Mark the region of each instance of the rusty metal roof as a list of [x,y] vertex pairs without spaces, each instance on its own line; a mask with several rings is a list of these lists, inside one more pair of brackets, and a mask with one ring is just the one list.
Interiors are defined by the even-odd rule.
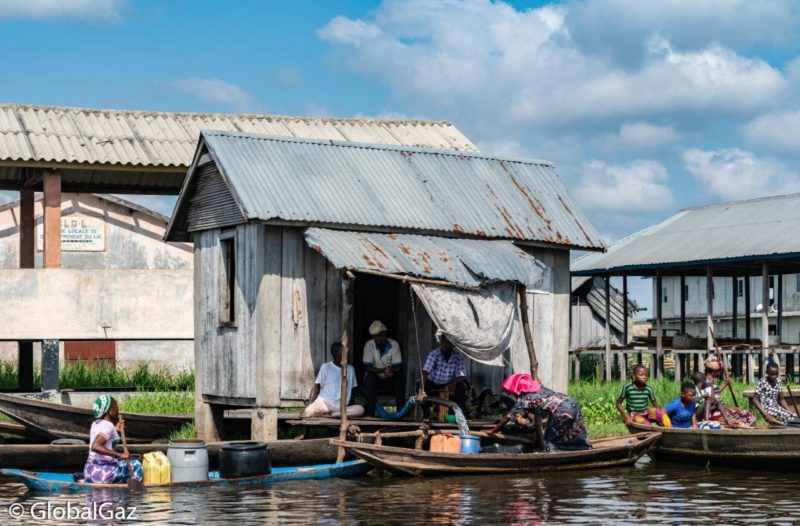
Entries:
[[509,241],[489,240],[459,239],[406,234],[388,234],[346,231],[318,228],[308,228],[305,233],[305,239],[309,246],[321,254],[337,268],[412,276],[441,280],[461,285],[475,286],[494,281],[511,281],[525,284],[530,288],[545,290],[545,282],[549,277],[547,267]]
[[7,104],[0,106],[0,168],[0,189],[17,189],[20,184],[20,168],[25,166],[56,167],[70,171],[65,181],[65,188],[86,188],[90,191],[115,191],[129,187],[131,192],[178,193],[186,166],[190,165],[201,130],[209,129],[333,140],[367,142],[473,151],[478,149],[454,126],[448,122],[434,121],[317,118],[248,114],[182,113],[96,109]]
[[[560,180],[552,164],[546,162],[492,157],[483,154],[440,150],[206,131],[199,146],[199,152],[207,147],[247,219],[300,224],[310,226],[334,226],[356,230],[365,229],[482,238],[498,238],[529,242],[543,242],[567,248],[603,249],[602,240]],[[179,218],[183,207],[189,206],[187,186],[192,185],[191,168],[174,213]]]

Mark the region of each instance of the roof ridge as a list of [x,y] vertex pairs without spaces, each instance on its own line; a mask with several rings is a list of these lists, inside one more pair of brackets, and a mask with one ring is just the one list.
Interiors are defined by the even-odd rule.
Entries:
[[211,130],[201,130],[202,137],[212,136],[235,137],[245,139],[281,142],[327,145],[354,148],[382,150],[388,150],[426,154],[441,154],[449,156],[466,156],[495,161],[554,167],[554,163],[545,160],[521,158],[494,156],[481,151],[470,151],[418,146],[408,146],[400,144],[370,143],[331,139],[316,139],[293,136],[286,136],[235,131]]
[[206,117],[219,117],[228,118],[232,117],[294,121],[303,121],[312,120],[328,122],[378,123],[399,125],[404,124],[454,127],[451,121],[443,120],[407,119],[391,119],[344,117],[300,116],[256,113],[194,112],[175,112],[151,110],[137,110],[102,108],[93,108],[74,106],[56,106],[16,103],[0,103],[0,108],[17,109],[27,109],[51,111],[66,111],[99,113],[106,112],[120,114],[165,115]]
[[748,199],[734,201],[730,201],[723,203],[719,203],[702,206],[684,208],[679,211],[689,211],[702,210],[712,208],[743,204],[761,201],[765,201],[796,197],[800,197],[800,193],[792,193],[790,194],[783,194],[759,197]]

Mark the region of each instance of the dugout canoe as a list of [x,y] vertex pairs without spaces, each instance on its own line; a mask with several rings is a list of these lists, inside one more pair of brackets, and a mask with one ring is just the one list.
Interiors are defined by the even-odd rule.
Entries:
[[[15,466],[32,470],[59,470],[80,471],[85,464],[89,449],[89,445],[14,444],[0,444],[0,466]],[[277,440],[267,442],[272,464],[276,466],[294,466],[332,463],[336,460],[337,448],[331,446],[327,437],[318,439],[294,440]],[[167,452],[168,444],[128,444],[131,453],[140,455],[153,451]],[[216,468],[220,449],[226,442],[211,442],[207,444],[210,467]],[[122,451],[121,445],[116,450]]]
[[650,427],[638,424],[631,424],[627,426],[631,433],[640,433],[645,431],[658,430],[663,436],[650,453],[655,460],[698,464],[724,467],[796,472],[800,467],[800,429],[777,427],[760,427],[745,429],[723,429],[717,430]]
[[594,441],[592,449],[582,451],[540,452],[513,454],[488,453],[468,454],[440,453],[413,449],[331,439],[331,445],[344,447],[348,452],[378,468],[400,475],[422,476],[431,475],[468,475],[518,473],[534,473],[567,470],[606,468],[633,464],[653,447],[660,437],[661,433],[648,431],[634,435]]
[[[172,489],[217,486],[237,486],[259,484],[270,484],[280,482],[355,476],[365,474],[373,467],[360,459],[338,463],[307,466],[274,468],[269,475],[230,479],[221,478],[218,471],[211,471],[207,480],[192,482],[182,482],[146,485],[146,489]],[[19,480],[30,490],[43,492],[62,491],[111,490],[128,491],[127,484],[95,484],[75,481],[71,473],[39,472],[16,469],[0,469],[0,474]]]

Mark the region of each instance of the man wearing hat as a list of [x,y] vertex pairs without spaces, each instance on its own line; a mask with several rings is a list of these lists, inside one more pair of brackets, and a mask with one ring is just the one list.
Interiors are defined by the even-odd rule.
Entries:
[[373,416],[375,411],[376,391],[379,385],[390,383],[398,411],[405,404],[402,374],[400,374],[402,363],[401,350],[397,341],[387,337],[387,328],[381,321],[377,320],[369,326],[369,333],[371,337],[365,344],[363,354],[363,364],[366,372],[364,380],[364,392],[366,400],[365,416]]

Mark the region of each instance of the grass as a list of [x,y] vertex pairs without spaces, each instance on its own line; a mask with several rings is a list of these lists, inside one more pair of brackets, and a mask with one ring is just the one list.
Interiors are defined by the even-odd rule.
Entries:
[[164,392],[142,392],[123,399],[120,403],[120,412],[156,414],[178,414],[183,413],[192,414],[194,411],[194,391],[166,391]]
[[[88,388],[133,388],[137,390],[162,391],[186,391],[194,389],[194,372],[189,370],[182,371],[175,373],[163,368],[152,368],[147,364],[142,364],[135,368],[114,368],[102,366],[90,366],[83,362],[62,364],[59,371],[59,384],[61,389]],[[0,361],[0,388],[10,389],[17,387],[17,366],[15,362],[7,361]],[[38,390],[41,386],[41,370],[37,365],[34,369],[34,388]]]
[[[627,431],[615,406],[616,399],[620,392],[625,382],[615,381],[605,383],[580,381],[582,382],[570,382],[568,390],[569,395],[581,405],[590,438],[601,438],[626,434]],[[671,379],[652,379],[647,382],[654,389],[658,403],[662,407],[679,395],[679,385]],[[754,385],[734,380],[732,384],[740,405],[746,405],[746,400],[742,391],[754,389]],[[722,395],[722,402],[733,407],[733,401],[728,388]],[[760,424],[762,418],[758,415]]]

